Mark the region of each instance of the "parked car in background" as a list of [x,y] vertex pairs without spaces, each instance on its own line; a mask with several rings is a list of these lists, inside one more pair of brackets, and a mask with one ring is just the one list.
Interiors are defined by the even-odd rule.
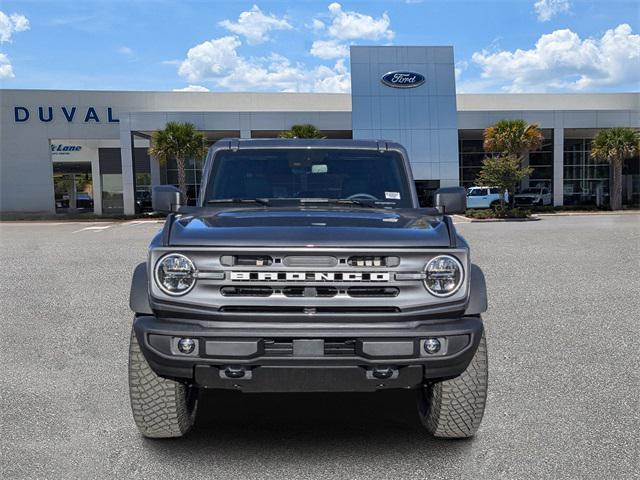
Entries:
[[[472,209],[479,209],[494,208],[498,206],[501,198],[500,189],[496,187],[471,187],[467,189],[467,208]],[[505,202],[509,202],[508,192],[505,192]]]
[[[94,207],[94,203],[93,198],[91,194],[86,192],[78,192],[76,195],[76,201],[75,208],[78,210],[92,210]],[[55,194],[55,205],[56,209],[67,209],[71,208],[70,194],[65,193],[63,194]]]
[[76,194],[76,209],[83,209],[92,210],[94,207],[94,203],[92,195],[86,192],[80,192]]
[[150,212],[153,210],[152,205],[152,199],[151,192],[147,190],[137,190],[136,193],[136,213]]
[[552,205],[552,195],[548,187],[542,185],[540,186],[528,188],[514,195],[514,201],[516,205],[526,205],[539,206]]

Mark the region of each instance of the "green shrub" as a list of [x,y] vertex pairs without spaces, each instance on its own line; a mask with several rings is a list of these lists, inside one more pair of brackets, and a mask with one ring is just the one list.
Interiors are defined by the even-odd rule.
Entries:
[[531,212],[529,209],[519,208],[506,208],[498,207],[494,209],[467,209],[465,214],[468,218],[479,219],[520,218],[527,218],[531,216]]
[[495,212],[491,209],[466,209],[465,216],[469,218],[480,219],[496,218]]

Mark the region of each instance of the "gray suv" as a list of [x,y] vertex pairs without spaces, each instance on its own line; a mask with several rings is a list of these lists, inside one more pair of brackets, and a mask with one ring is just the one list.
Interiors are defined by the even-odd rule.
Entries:
[[439,437],[470,437],[477,431],[483,415],[487,392],[487,350],[481,314],[488,308],[483,271],[471,262],[468,244],[457,232],[449,215],[466,210],[465,190],[457,187],[437,190],[434,208],[419,207],[406,150],[399,144],[382,141],[328,140],[250,140],[224,139],[210,148],[203,170],[201,190],[196,207],[185,207],[181,193],[169,185],[155,188],[153,195],[154,210],[169,212],[164,227],[151,242],[147,261],[136,266],[129,299],[134,318],[130,345],[129,380],[133,417],[142,434],[152,438],[182,436],[193,427],[200,389],[231,389],[246,392],[369,392],[386,389],[415,389],[419,416],[426,430]]

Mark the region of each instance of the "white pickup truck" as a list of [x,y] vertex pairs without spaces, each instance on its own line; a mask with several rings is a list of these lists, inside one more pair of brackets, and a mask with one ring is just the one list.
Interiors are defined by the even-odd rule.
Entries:
[[550,189],[544,186],[538,186],[525,189],[522,191],[514,195],[514,200],[516,205],[522,205],[543,206],[552,205],[553,201]]
[[[467,208],[472,209],[484,209],[497,207],[500,203],[501,196],[499,187],[471,187],[467,189]],[[505,192],[505,204],[509,199],[508,192]]]

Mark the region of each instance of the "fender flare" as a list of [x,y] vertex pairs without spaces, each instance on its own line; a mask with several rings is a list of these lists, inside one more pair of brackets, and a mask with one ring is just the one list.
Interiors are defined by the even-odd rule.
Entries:
[[141,263],[136,266],[134,271],[131,286],[129,302],[130,309],[135,313],[144,314],[154,314],[149,303],[148,283],[147,264],[145,263]]
[[465,311],[465,315],[478,315],[486,311],[488,306],[487,294],[485,278],[484,274],[478,265],[472,264],[470,272],[470,295],[469,302]]

